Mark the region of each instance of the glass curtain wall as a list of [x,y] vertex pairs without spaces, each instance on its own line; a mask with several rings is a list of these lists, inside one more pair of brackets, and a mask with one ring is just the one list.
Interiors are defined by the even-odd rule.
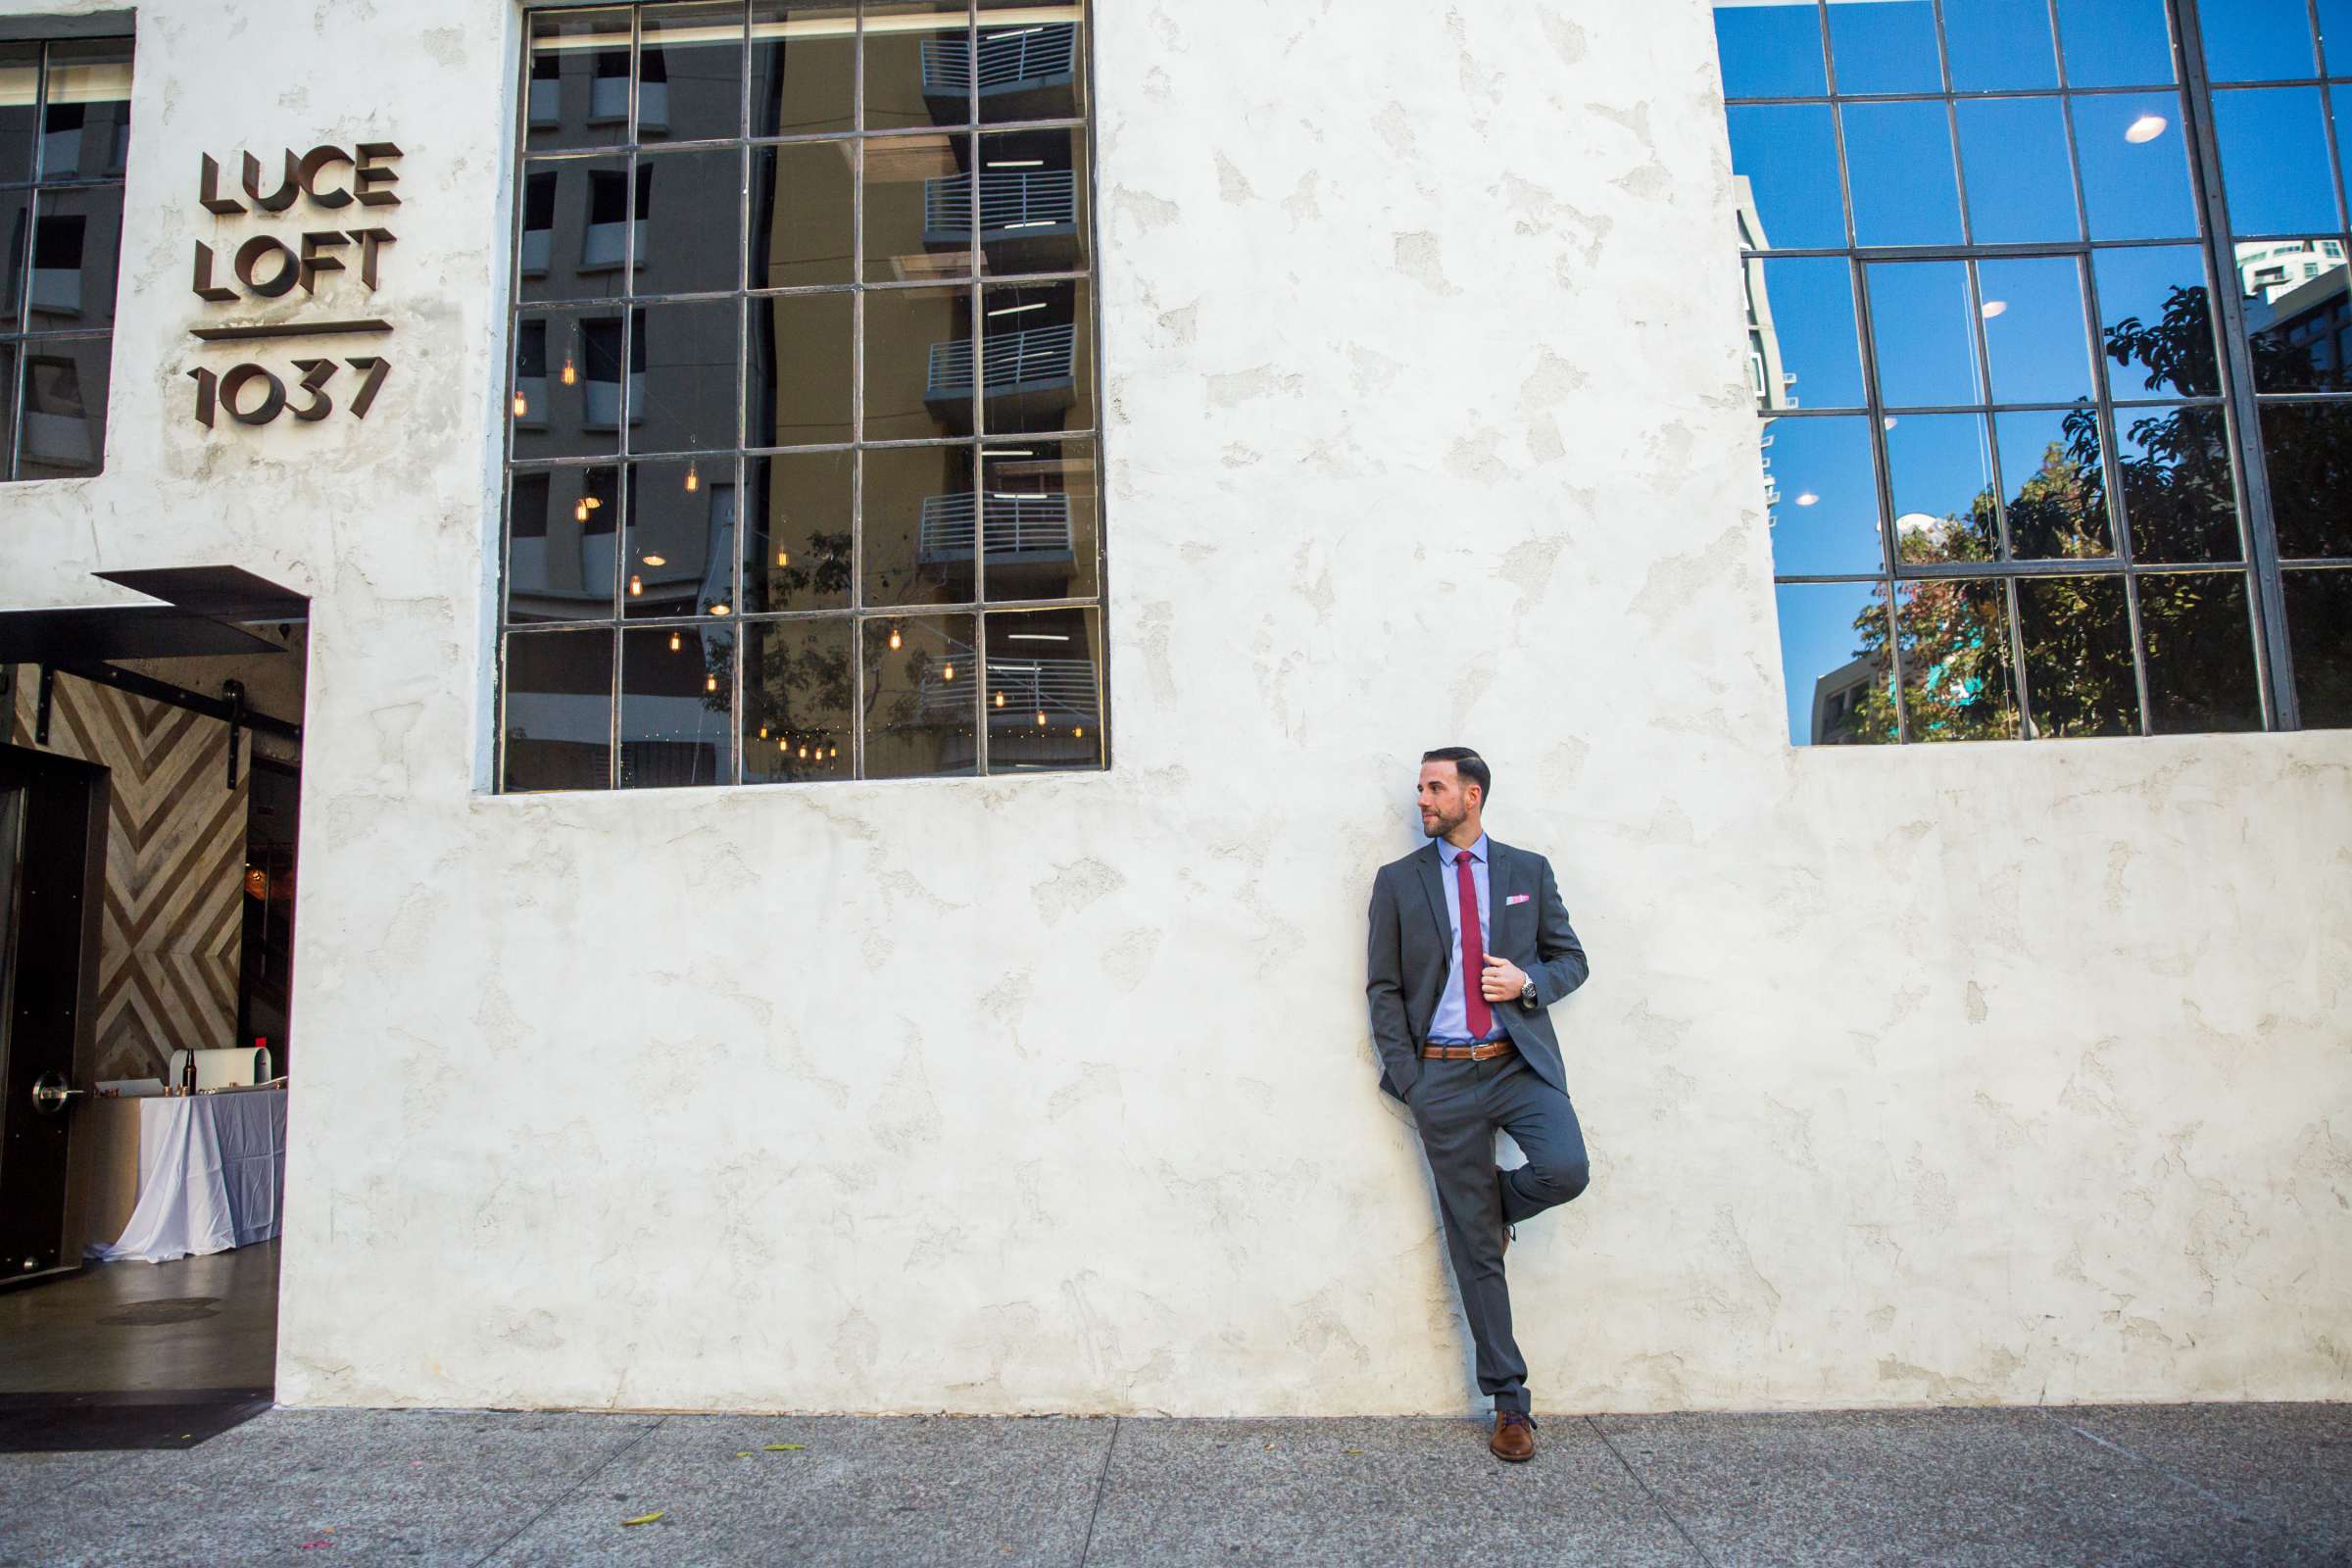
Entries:
[[864,4],[688,0],[530,12],[518,191],[503,609],[501,788],[524,790],[870,779],[1102,767],[1104,763],[1093,248],[1084,6],[987,0],[864,0]]
[[2352,76],[2352,3],[2235,0],[1756,0],[1716,6],[1792,742],[1805,745],[2161,733],[2352,723],[2348,540],[2328,478],[2352,427],[2338,422],[2352,324],[2343,307],[2347,240],[2323,31],[2330,20]]

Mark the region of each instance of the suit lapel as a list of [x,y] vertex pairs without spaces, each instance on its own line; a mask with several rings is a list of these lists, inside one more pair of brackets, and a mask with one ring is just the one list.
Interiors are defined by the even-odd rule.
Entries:
[[1419,878],[1427,896],[1434,925],[1436,946],[1441,955],[1450,953],[1453,945],[1451,919],[1447,911],[1444,879],[1441,867],[1439,841],[1432,839],[1418,858]]

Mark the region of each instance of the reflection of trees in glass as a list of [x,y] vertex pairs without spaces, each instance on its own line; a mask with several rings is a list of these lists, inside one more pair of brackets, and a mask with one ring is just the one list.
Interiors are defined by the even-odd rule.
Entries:
[[768,569],[770,608],[799,608],[805,604],[821,604],[830,599],[846,600],[852,578],[852,536],[848,530],[837,532],[814,532],[808,538],[808,549],[790,564]]
[[750,641],[758,656],[746,669],[746,693],[762,739],[773,737],[782,744],[772,769],[789,779],[818,772],[798,764],[820,760],[800,755],[804,746],[813,753],[847,739],[836,732],[837,715],[847,714],[852,705],[852,669],[846,637],[824,635],[835,624],[783,622],[760,627]]
[[[1994,738],[2017,734],[2005,591],[1997,579],[1905,581],[1898,610],[1909,740]],[[2095,576],[2022,579],[2019,634],[2031,682],[2036,734],[2136,732],[2138,706],[2119,578]],[[2205,404],[2151,411],[2128,425],[2131,449],[2116,456],[2135,560],[2167,564],[2240,560],[2227,428],[2220,408]],[[2253,699],[2242,573],[2171,576],[2139,594],[2140,633],[2169,730],[2241,728]],[[2096,410],[2084,404],[2069,412],[2037,468],[2006,506],[2013,558],[2021,560],[2098,559],[2112,554],[2110,516]],[[2202,285],[2175,287],[2156,321],[2128,318],[2108,328],[2105,354],[2145,389],[2171,395],[2213,395],[2220,385],[2209,299]],[[2272,483],[2283,506],[2311,506],[2352,487],[2352,451],[2344,450],[2327,407],[2289,406],[2265,410]],[[1961,563],[1992,560],[1994,497],[1988,486],[1960,514],[1906,530],[1897,548],[1905,563]],[[2256,341],[2257,384],[2287,389],[2318,373],[2304,348]],[[1854,621],[1856,657],[1881,673],[1889,666],[1889,629],[1883,588]],[[1891,734],[1893,698],[1883,672],[1854,705],[1850,739]]]

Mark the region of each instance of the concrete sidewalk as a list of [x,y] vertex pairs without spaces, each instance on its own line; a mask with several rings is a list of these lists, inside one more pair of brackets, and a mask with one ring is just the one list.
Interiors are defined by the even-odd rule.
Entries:
[[1483,1423],[1440,1419],[1212,1420],[654,1416],[491,1412],[271,1412],[183,1451],[0,1455],[0,1563],[220,1564],[259,1562],[935,1564],[1313,1563],[1318,1564],[2266,1564],[2352,1562],[2352,1405],[2278,1404],[1623,1417],[1544,1416],[1537,1459],[1506,1467],[1485,1453]]

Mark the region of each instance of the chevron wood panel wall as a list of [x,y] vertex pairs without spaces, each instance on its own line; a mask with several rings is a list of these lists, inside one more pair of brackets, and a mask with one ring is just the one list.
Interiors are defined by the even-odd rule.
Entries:
[[[250,758],[241,756],[237,787],[225,787],[227,729],[219,721],[61,673],[56,679],[48,750],[109,767],[111,788],[94,1075],[100,1078],[162,1075],[172,1048],[234,1045]],[[38,670],[19,667],[13,740],[32,746]]]

